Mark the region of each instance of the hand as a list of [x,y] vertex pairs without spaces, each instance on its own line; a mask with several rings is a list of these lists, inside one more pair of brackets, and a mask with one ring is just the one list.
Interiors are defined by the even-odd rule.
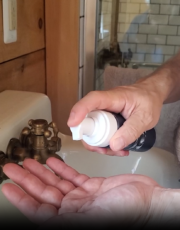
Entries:
[[[160,187],[153,179],[140,175],[122,175],[105,178],[90,178],[87,176],[79,173],[58,159],[53,158],[49,158],[46,163],[55,173],[46,168],[35,160],[29,159],[25,160],[23,164],[24,169],[18,165],[10,163],[4,166],[4,171],[6,175],[14,181],[17,185],[9,183],[3,185],[2,191],[9,201],[14,205],[26,216],[33,222],[44,228],[54,226],[59,228],[73,226],[83,224],[88,225],[105,224],[102,226],[108,226],[108,224],[114,224],[120,226],[151,226],[152,224],[161,223],[166,224],[171,223],[171,226],[180,222],[179,214],[180,208],[180,190],[171,190]],[[64,178],[62,181],[59,176]]]
[[135,141],[143,132],[155,127],[159,119],[161,110],[163,103],[163,98],[158,93],[152,85],[146,84],[142,81],[130,86],[123,86],[107,91],[97,91],[91,92],[78,102],[74,106],[71,111],[70,116],[68,122],[68,127],[73,127],[79,124],[85,117],[90,111],[98,109],[103,110],[111,111],[117,113],[121,113],[126,120],[127,120],[124,124],[115,134],[110,141],[110,149],[94,147],[90,146],[83,142],[84,146],[91,151],[95,151],[102,154],[121,156],[126,156],[130,153],[122,150],[127,146]]

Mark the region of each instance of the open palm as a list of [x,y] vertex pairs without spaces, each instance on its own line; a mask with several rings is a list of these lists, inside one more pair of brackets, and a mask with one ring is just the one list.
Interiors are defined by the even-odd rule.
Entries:
[[[2,191],[9,201],[13,204],[26,216],[33,222],[43,227],[54,226],[71,226],[87,224],[102,225],[114,224],[136,226],[147,226],[156,223],[172,221],[176,223],[177,219],[177,215],[172,215],[172,211],[167,207],[172,204],[174,208],[173,200],[174,194],[180,200],[179,190],[169,190],[161,187],[153,180],[145,176],[137,175],[122,175],[105,178],[90,178],[86,175],[80,174],[76,171],[58,159],[51,158],[47,160],[47,164],[52,171],[48,169],[34,160],[30,159],[25,160],[23,164],[24,169],[15,164],[8,164],[4,166],[4,173],[18,185],[8,183],[3,185]],[[177,207],[176,211],[180,212],[180,207]],[[173,217],[169,220],[169,214]]]

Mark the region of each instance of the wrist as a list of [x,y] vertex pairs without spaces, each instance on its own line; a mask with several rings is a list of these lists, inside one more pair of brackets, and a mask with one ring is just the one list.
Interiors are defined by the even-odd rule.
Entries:
[[162,68],[164,69],[160,69],[154,72],[150,75],[141,79],[138,82],[136,82],[141,84],[143,88],[147,88],[148,90],[156,93],[158,98],[161,100],[162,104],[165,103],[167,103],[170,97],[171,93],[175,87],[174,88],[174,83],[172,78],[171,76],[171,72],[169,68]]
[[180,227],[180,220],[179,216],[180,210],[180,190],[175,189],[171,189],[159,188],[159,187],[154,189],[154,192],[152,198],[149,214],[146,218],[150,221],[147,221],[148,225],[157,225],[157,224],[161,225],[166,226],[171,223],[171,226],[175,226],[179,225]]

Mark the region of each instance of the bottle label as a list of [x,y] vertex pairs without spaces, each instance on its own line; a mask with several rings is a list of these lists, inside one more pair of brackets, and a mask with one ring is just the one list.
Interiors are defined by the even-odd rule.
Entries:
[[[145,132],[135,141],[131,144],[124,148],[125,151],[129,151],[144,152],[150,149],[154,145],[156,138],[156,134],[155,129],[152,129]],[[117,130],[123,125],[125,121],[124,117],[120,114],[112,113],[114,116],[117,122]],[[110,146],[108,146],[105,148],[110,148]]]

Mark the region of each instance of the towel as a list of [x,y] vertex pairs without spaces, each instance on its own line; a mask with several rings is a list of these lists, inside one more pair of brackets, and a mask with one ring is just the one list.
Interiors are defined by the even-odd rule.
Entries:
[[105,69],[103,77],[104,79],[104,89],[107,90],[115,87],[121,85],[129,85],[134,83],[139,79],[152,73],[154,71],[150,69],[139,69],[121,68],[122,67],[118,68],[113,66],[109,66]]
[[[157,125],[155,126],[156,134],[156,140],[155,147],[163,149],[176,155],[180,161],[180,147],[179,148],[176,146],[180,146],[180,112],[180,101],[178,101],[173,103],[168,104],[164,104],[162,108],[160,118]],[[129,85],[135,83],[139,78],[147,76],[153,72],[153,70],[151,69],[137,69],[119,68],[111,66],[108,66],[105,70],[103,75],[104,81],[104,89],[107,90],[122,85]],[[179,138],[178,136],[179,133]]]

